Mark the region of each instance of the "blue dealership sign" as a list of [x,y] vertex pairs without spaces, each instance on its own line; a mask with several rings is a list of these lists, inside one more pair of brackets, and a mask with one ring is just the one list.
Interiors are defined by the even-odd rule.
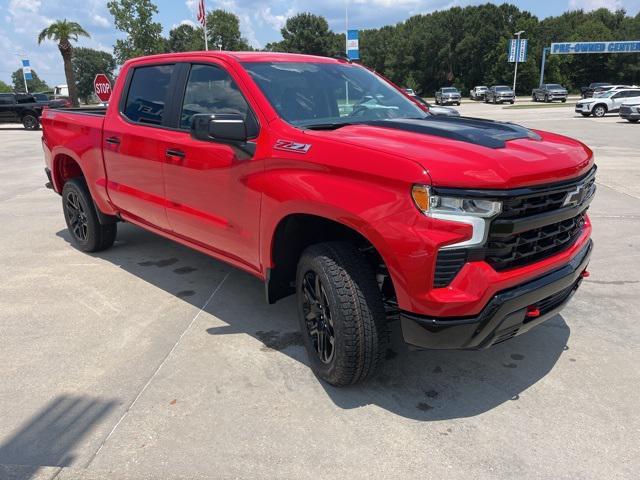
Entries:
[[346,40],[346,49],[347,57],[351,60],[359,60],[359,30],[348,30]]
[[31,80],[33,79],[31,71],[30,64],[29,60],[22,60],[24,80]]
[[628,53],[640,53],[640,40],[634,41],[614,41],[592,42],[573,42],[551,43],[551,54],[589,54]]
[[512,39],[509,44],[508,57],[508,62],[516,62],[516,58],[518,63],[526,62],[527,58],[528,50],[528,39]]

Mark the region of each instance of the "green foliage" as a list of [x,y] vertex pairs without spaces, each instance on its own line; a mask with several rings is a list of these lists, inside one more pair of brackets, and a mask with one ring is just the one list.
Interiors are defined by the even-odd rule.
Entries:
[[114,18],[114,23],[116,28],[127,34],[127,39],[117,39],[114,48],[114,53],[119,65],[129,59],[141,56],[155,54],[164,52],[166,48],[166,42],[162,36],[162,27],[160,23],[153,21],[153,16],[158,13],[157,6],[150,0],[112,0],[107,3],[107,7]]
[[281,30],[283,40],[279,42],[275,42],[267,45],[266,50],[275,51],[307,54],[329,56],[333,56],[345,52],[345,38],[343,34],[339,35],[331,31],[327,22],[324,17],[308,13],[301,13],[287,19],[285,26]]
[[[36,72],[32,69],[31,71],[32,75],[32,80],[27,80],[28,91],[31,93],[41,92],[50,90],[50,88],[45,81],[39,78]],[[11,89],[8,91],[25,92],[25,86],[24,82],[23,71],[21,67],[19,69],[13,72],[12,75],[13,89],[9,88]]]
[[103,72],[113,83],[113,73],[116,67],[116,63],[114,57],[109,53],[88,48],[75,48],[72,60],[72,66],[76,82],[79,99],[80,97],[86,104],[94,91],[94,87],[93,83],[96,75]]
[[78,41],[79,36],[90,37],[89,33],[79,24],[76,22],[70,22],[65,19],[56,21],[41,31],[38,37],[38,44],[42,43],[45,39],[57,42],[62,53],[63,48],[70,46],[70,41]]
[[209,49],[213,50],[221,48],[222,50],[233,51],[245,51],[251,49],[246,39],[242,37],[240,30],[239,19],[235,14],[219,9],[207,12],[207,32],[209,45]]
[[0,93],[11,93],[13,90],[11,86],[2,81],[0,81]]
[[167,43],[167,48],[169,52],[183,52],[204,50],[205,47],[203,31],[199,28],[195,28],[188,24],[182,24],[170,31]]
[[71,42],[77,42],[80,36],[90,37],[89,33],[77,22],[70,22],[65,19],[63,20],[57,20],[41,31],[37,39],[39,44],[46,40],[57,42],[59,50],[63,59],[63,63],[67,84],[69,88],[69,96],[73,106],[78,107],[78,96],[71,61],[73,54],[73,48]]
[[[571,41],[636,40],[640,37],[640,15],[631,18],[623,11],[612,12],[604,8],[591,12],[573,11],[541,20],[530,13],[510,4],[486,4],[478,6],[455,7],[423,15],[416,15],[397,25],[360,31],[360,52],[362,63],[386,76],[398,85],[411,87],[423,94],[432,94],[442,86],[454,85],[466,93],[476,85],[512,84],[514,64],[507,61],[507,46],[515,31],[525,30],[523,37],[529,40],[528,61],[518,65],[518,94],[528,94],[538,85],[542,50],[553,42]],[[640,54],[607,54],[603,55],[549,55],[544,81],[562,84],[573,90],[594,81],[636,84],[640,81]],[[337,35],[330,31],[324,18],[306,13],[289,18],[282,30],[283,41],[266,45],[266,50],[305,53],[331,56],[345,51],[344,35]]]

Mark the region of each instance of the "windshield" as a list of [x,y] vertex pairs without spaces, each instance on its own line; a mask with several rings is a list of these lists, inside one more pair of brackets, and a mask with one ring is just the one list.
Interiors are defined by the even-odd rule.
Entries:
[[511,89],[509,87],[505,86],[496,86],[495,89],[497,91],[510,91]]
[[561,85],[557,84],[549,84],[548,83],[547,88],[554,89],[562,89],[563,87]]
[[356,65],[336,63],[284,62],[248,62],[243,65],[281,117],[286,121],[296,126],[305,127],[316,125],[340,125],[363,122],[380,119],[403,118],[424,118],[428,115],[390,84],[364,68]]
[[455,88],[442,88],[442,92],[445,93],[458,93],[458,90]]
[[608,98],[618,92],[616,91],[606,91],[608,92],[604,92],[598,95],[601,98]]

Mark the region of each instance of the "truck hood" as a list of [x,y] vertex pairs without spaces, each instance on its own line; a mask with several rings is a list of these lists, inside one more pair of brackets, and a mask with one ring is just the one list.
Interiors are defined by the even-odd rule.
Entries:
[[411,160],[421,165],[429,174],[434,186],[446,187],[503,189],[552,183],[576,177],[589,170],[593,162],[592,152],[587,146],[573,139],[550,133],[530,130],[514,124],[462,117],[431,116],[425,119],[410,119],[382,120],[352,125],[330,131],[313,131],[312,134],[344,144],[356,145]]

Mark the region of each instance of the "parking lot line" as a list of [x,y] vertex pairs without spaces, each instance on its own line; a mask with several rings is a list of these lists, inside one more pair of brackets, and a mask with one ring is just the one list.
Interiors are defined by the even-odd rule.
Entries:
[[88,468],[95,459],[121,423],[125,419],[129,412],[134,406],[160,371],[177,347],[182,339],[189,330],[200,315],[206,308],[221,288],[231,273],[227,272],[221,281],[214,289],[211,294],[178,338],[172,347],[160,363],[154,372],[119,419],[105,438],[89,461],[86,464],[84,468]]

